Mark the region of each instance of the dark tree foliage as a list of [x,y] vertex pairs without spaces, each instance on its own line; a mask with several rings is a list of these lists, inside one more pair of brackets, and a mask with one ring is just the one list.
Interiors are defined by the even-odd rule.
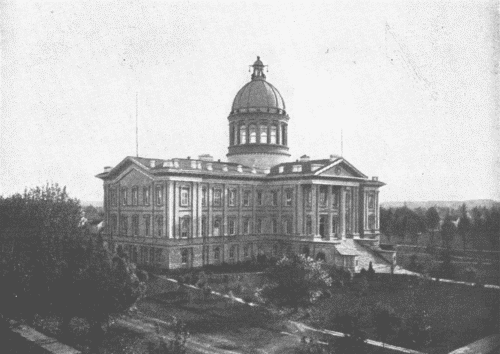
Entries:
[[457,229],[457,231],[461,238],[463,243],[463,248],[465,251],[466,247],[467,241],[468,240],[471,229],[471,222],[469,216],[468,218],[467,208],[465,204],[463,204],[461,208],[461,213],[458,224]]
[[378,338],[385,344],[391,336],[395,335],[399,329],[401,324],[401,319],[397,316],[395,312],[392,308],[387,306],[383,306],[379,304],[376,307],[373,312],[373,323],[375,328],[375,332]]
[[337,314],[333,319],[332,326],[334,330],[344,333],[345,336],[335,341],[335,353],[364,353],[366,350],[366,342],[367,336],[365,332],[361,330],[361,322],[362,314],[359,312],[349,311],[351,312],[342,312]]
[[314,260],[303,255],[292,255],[283,258],[274,265],[265,271],[265,276],[268,281],[266,285],[257,292],[257,297],[262,301],[276,306],[279,308],[288,308],[296,311],[300,308],[306,309],[314,303],[320,296],[324,294],[333,282],[327,272],[322,267],[322,263]]
[[444,220],[442,225],[441,226],[441,236],[443,244],[443,246],[449,249],[451,249],[452,243],[457,231],[457,229],[451,217],[452,216],[447,215]]
[[414,242],[420,233],[426,231],[424,216],[406,207],[399,208],[386,210],[386,209],[381,208],[381,231],[388,235],[394,235],[398,237],[402,240],[406,240],[406,236],[410,236]]
[[33,320],[36,315],[55,314],[62,318],[62,329],[66,330],[72,318],[76,316],[86,318],[89,323],[93,337],[97,339],[102,336],[102,324],[107,322],[109,316],[127,310],[144,293],[145,285],[137,278],[134,265],[119,257],[113,258],[103,246],[102,238],[92,239],[78,227],[82,215],[79,201],[69,197],[65,189],[53,184],[28,190],[23,194],[0,199],[1,229],[2,244],[10,245],[2,255],[0,274],[2,285],[0,289],[0,313],[8,317],[29,320]]
[[431,244],[435,244],[434,243],[435,230],[438,228],[440,221],[440,217],[438,212],[436,208],[435,207],[431,207],[426,211],[425,216],[425,222],[427,231],[430,231],[431,235]]

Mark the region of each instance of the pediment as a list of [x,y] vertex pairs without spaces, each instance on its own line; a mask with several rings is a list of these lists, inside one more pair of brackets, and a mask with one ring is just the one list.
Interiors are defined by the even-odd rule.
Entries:
[[358,170],[352,165],[344,159],[340,159],[316,171],[314,175],[323,176],[328,176],[352,178],[361,178],[365,179],[368,177],[362,173]]

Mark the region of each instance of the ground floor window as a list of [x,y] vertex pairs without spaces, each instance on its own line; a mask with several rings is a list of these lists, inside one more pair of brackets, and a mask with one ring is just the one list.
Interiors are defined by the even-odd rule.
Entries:
[[278,256],[279,246],[276,244],[274,244],[272,250],[272,255],[273,257],[277,257]]
[[221,219],[217,217],[217,218],[214,219],[213,226],[213,236],[220,236],[221,223]]
[[189,261],[189,249],[181,249],[181,262],[183,265],[187,265]]
[[234,262],[236,258],[237,250],[237,246],[235,245],[231,245],[229,251],[229,260],[232,262]]
[[216,246],[218,247],[214,247],[213,252],[214,261],[219,262],[220,260],[220,247]]
[[250,257],[249,256],[249,245],[245,245],[243,248],[243,256],[246,258]]

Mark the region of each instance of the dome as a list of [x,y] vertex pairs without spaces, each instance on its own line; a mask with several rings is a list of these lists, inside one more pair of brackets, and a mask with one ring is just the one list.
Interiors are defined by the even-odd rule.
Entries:
[[279,91],[271,84],[262,78],[254,78],[254,79],[242,87],[236,95],[232,107],[232,112],[239,111],[249,109],[255,108],[260,109],[265,109],[265,111],[285,110],[285,103]]

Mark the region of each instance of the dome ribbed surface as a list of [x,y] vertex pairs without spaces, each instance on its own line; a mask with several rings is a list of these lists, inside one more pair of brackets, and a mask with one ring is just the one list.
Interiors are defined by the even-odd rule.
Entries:
[[236,95],[232,107],[232,111],[236,110],[250,108],[272,108],[285,110],[285,103],[279,91],[272,85],[264,80],[261,79],[257,80],[252,80],[240,89]]

